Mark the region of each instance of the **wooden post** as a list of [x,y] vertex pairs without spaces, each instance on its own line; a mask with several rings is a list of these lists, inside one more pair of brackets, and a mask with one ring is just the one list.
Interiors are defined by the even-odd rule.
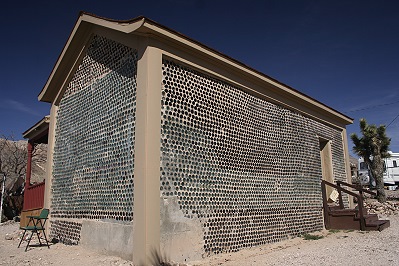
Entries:
[[339,199],[339,203],[340,209],[344,209],[343,196],[342,198],[341,184],[339,182],[337,183],[338,187]]
[[330,221],[328,209],[327,197],[326,188],[326,184],[324,180],[321,181],[322,195],[323,205],[324,221],[325,227],[326,229],[330,229],[331,225],[330,226]]
[[366,228],[365,224],[365,220],[363,210],[363,200],[359,195],[358,200],[358,210],[360,222],[360,227],[361,231],[365,231]]

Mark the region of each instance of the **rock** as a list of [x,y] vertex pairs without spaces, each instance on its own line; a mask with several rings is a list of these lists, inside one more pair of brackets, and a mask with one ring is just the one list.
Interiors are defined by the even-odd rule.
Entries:
[[381,203],[373,199],[367,199],[364,206],[368,209],[369,213],[375,213],[383,215],[394,215],[398,213],[399,211],[399,202],[396,200],[389,200],[384,203]]
[[5,240],[13,240],[13,239],[12,235],[8,234],[5,235]]

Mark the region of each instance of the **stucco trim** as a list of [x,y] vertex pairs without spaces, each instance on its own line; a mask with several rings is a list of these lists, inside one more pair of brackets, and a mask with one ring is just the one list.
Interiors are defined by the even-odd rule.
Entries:
[[132,34],[152,38],[162,42],[172,44],[197,55],[199,57],[205,57],[219,65],[233,70],[248,78],[252,79],[256,82],[261,83],[276,96],[276,101],[281,101],[281,99],[289,99],[299,106],[292,106],[299,109],[304,107],[310,111],[307,113],[320,114],[328,120],[335,120],[335,124],[340,127],[353,123],[353,119],[314,99],[289,86],[274,79],[236,60],[162,25],[144,17],[140,17],[130,20],[114,20],[102,18],[94,15],[81,12],[79,17],[46,83],[38,97],[40,101],[53,102],[63,87],[71,69],[76,63],[77,58],[81,55],[82,49],[87,42],[87,36],[90,36],[96,28],[104,28],[129,35]]

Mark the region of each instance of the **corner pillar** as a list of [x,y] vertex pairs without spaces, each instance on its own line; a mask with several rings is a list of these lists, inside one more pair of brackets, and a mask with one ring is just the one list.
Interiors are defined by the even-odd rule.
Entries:
[[133,256],[133,261],[135,265],[149,265],[154,264],[154,257],[159,254],[160,248],[160,172],[161,104],[162,61],[162,54],[160,50],[150,46],[148,39],[144,39],[140,44],[138,49],[139,57],[137,72],[136,118],[135,147],[134,192]]
[[[51,204],[52,192],[52,187],[53,165],[53,157],[55,141],[56,115],[57,117],[58,106],[53,104],[51,107],[50,112],[50,119],[48,133],[47,159],[46,172],[45,181],[44,204],[43,208],[47,208],[50,209]],[[46,231],[50,225],[50,223],[46,223]],[[50,217],[51,215],[51,209],[50,211]]]

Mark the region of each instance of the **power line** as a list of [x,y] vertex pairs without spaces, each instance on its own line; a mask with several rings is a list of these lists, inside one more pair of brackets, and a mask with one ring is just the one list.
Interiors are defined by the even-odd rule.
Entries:
[[386,127],[387,128],[399,117],[399,113]]
[[350,113],[366,110],[375,108],[384,106],[391,105],[397,103],[399,103],[399,100],[394,102],[384,104],[376,105],[363,108],[349,111],[343,112],[346,113]]

